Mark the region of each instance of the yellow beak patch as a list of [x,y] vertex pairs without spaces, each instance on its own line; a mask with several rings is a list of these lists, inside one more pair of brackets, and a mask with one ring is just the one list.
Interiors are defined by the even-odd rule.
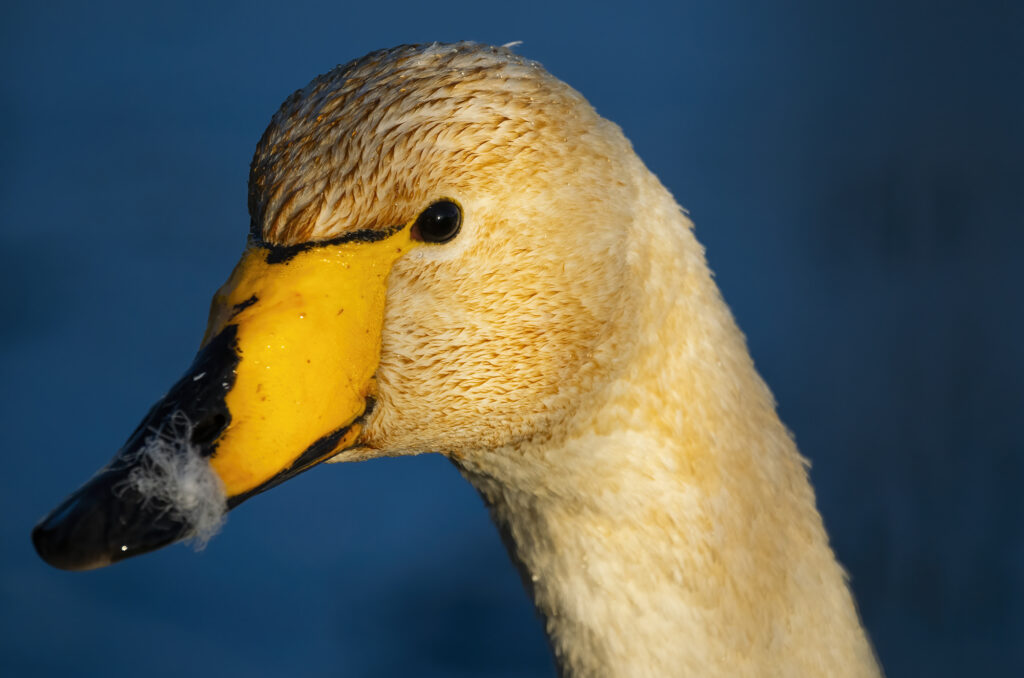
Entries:
[[416,245],[407,226],[374,241],[332,241],[289,247],[272,247],[250,244],[229,279],[214,297],[204,345],[230,325],[236,325],[236,350],[239,357],[234,382],[224,397],[231,421],[218,439],[210,464],[221,479],[229,499],[258,490],[282,473],[295,472],[325,459],[354,444],[361,430],[358,420],[365,412],[368,397],[373,395],[373,377],[379,362],[387,278],[394,262]]

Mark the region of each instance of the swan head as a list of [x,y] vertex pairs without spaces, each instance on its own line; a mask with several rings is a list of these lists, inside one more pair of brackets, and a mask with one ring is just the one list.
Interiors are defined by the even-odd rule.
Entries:
[[635,343],[636,324],[631,300],[641,293],[632,252],[644,228],[637,182],[646,173],[618,128],[598,115],[582,96],[535,64],[503,48],[461,43],[402,47],[376,52],[320,76],[286,100],[258,144],[251,168],[249,194],[251,237],[239,264],[213,300],[206,335],[193,365],[150,412],[110,463],[41,522],[32,534],[38,551],[50,564],[67,569],[95,568],[190,536],[201,541],[215,532],[226,510],[320,462],[438,451],[463,464],[485,467],[494,451],[559,435],[589,399],[598,398]]

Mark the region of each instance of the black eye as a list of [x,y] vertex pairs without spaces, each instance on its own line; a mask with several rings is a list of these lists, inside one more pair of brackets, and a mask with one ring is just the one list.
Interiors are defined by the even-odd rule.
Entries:
[[462,215],[460,207],[450,200],[441,200],[432,204],[421,213],[413,226],[412,234],[413,238],[426,242],[437,243],[443,243],[451,240],[457,235],[461,227]]

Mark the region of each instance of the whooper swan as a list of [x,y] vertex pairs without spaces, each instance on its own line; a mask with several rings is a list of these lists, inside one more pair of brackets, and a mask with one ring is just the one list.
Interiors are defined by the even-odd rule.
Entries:
[[661,183],[644,167],[617,126],[599,116],[579,93],[508,49],[463,43],[407,46],[376,52],[320,76],[286,100],[260,141],[250,171],[251,238],[240,262],[214,299],[204,343],[189,371],[152,410],[113,461],[41,523],[32,536],[47,562],[66,569],[96,568],[186,537],[209,538],[229,508],[317,463],[436,451],[447,456],[482,495],[544,620],[560,672],[567,676],[871,676],[879,673],[845,580],[831,551],[801,459],[714,283],[688,219]]

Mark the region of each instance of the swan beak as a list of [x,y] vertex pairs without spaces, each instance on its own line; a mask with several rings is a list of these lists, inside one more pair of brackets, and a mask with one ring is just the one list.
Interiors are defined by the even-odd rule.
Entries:
[[190,369],[154,407],[111,462],[37,525],[32,535],[37,552],[49,565],[68,570],[94,569],[189,537],[201,540],[213,535],[229,508],[357,444],[363,422],[374,404],[374,376],[379,360],[387,277],[394,262],[416,245],[407,226],[381,231],[362,231],[331,241],[280,247],[251,242],[226,284],[215,294],[204,341]]

